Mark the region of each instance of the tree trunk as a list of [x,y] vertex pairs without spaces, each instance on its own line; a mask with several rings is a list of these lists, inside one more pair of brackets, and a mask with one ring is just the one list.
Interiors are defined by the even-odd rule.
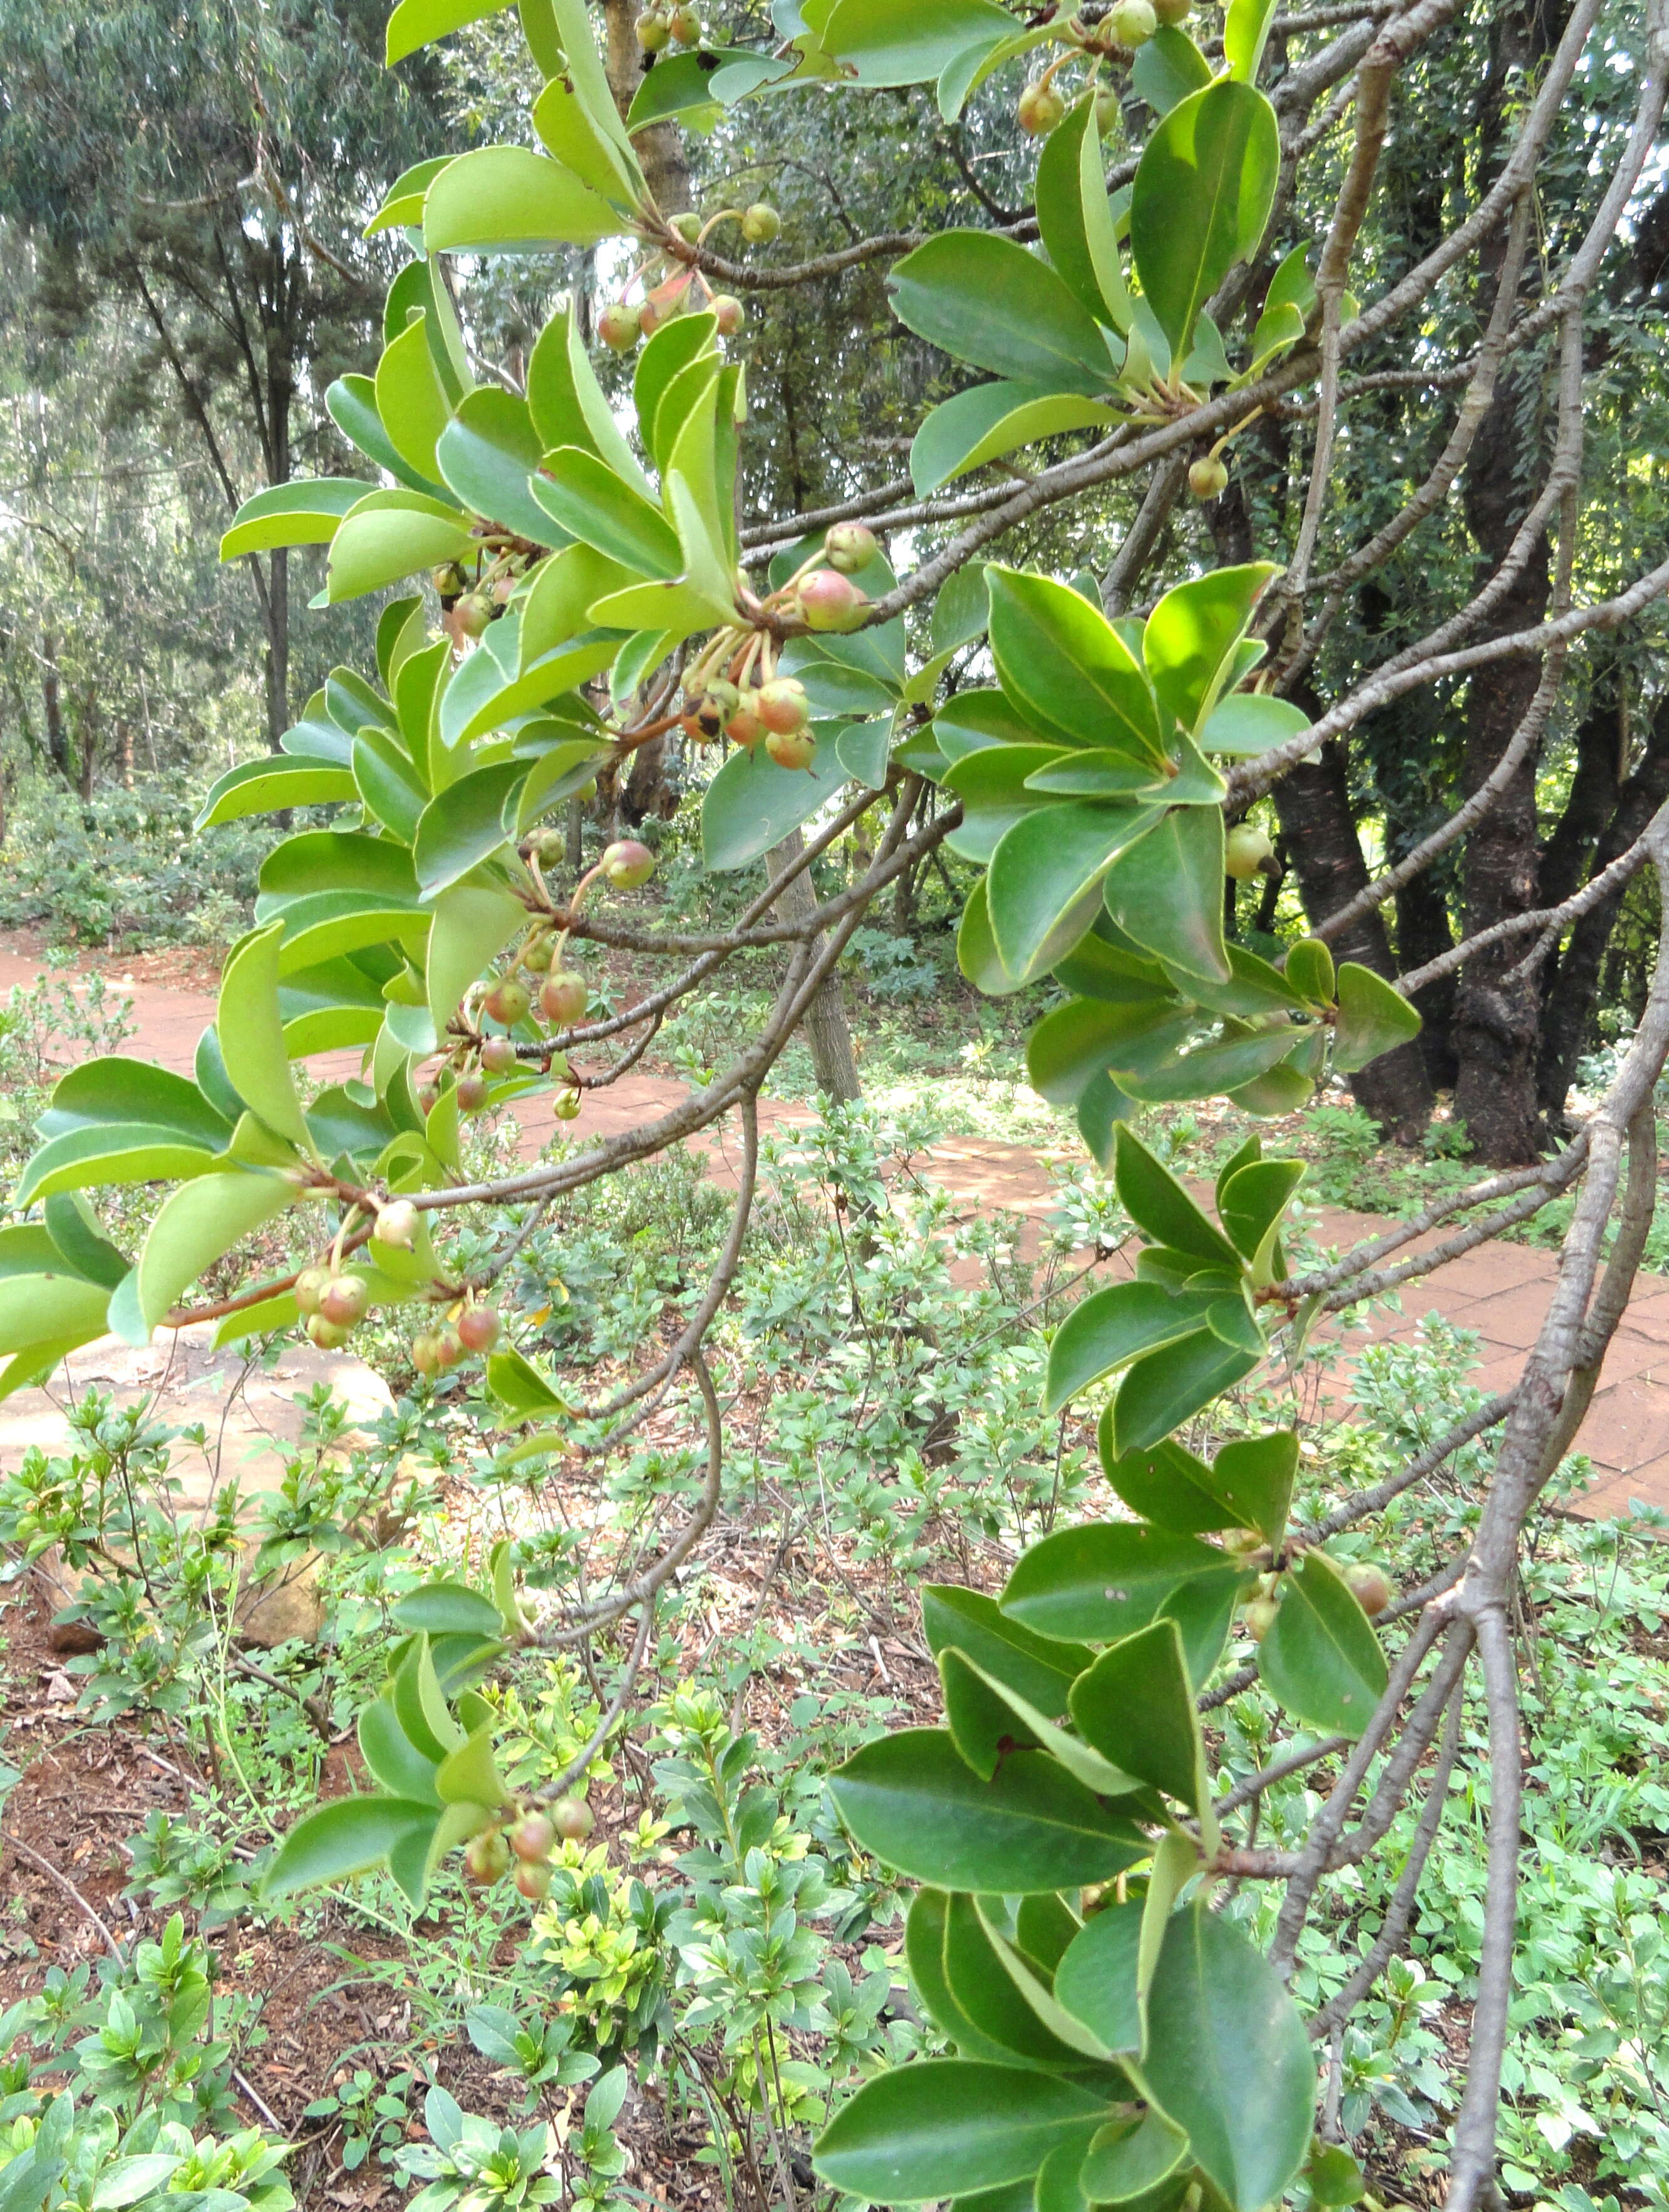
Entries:
[[63,709],[55,635],[50,631],[42,634],[42,695],[44,720],[48,754],[54,767],[68,784],[74,781]]
[[[804,1025],[818,1088],[825,1096],[841,1103],[853,1102],[862,1095],[837,973],[830,972],[815,994],[806,1013]],[[784,887],[775,904],[785,920],[798,920],[813,912],[817,903],[809,870],[803,870]],[[798,828],[768,854],[766,866],[773,881],[803,854],[805,842]]]
[[[661,214],[667,216],[687,210],[692,206],[689,169],[679,131],[669,121],[634,135],[633,142],[651,194]],[[635,35],[639,9],[635,0],[605,0],[605,62],[610,88],[623,118],[644,77],[645,57]]]
[[[1296,874],[1305,910],[1312,927],[1320,924],[1363,888],[1369,878],[1350,811],[1344,750],[1337,743],[1323,746],[1320,763],[1299,765],[1275,785],[1273,795],[1287,851]],[[1435,1103],[1417,1042],[1398,1047],[1349,1079],[1356,1100],[1386,1134],[1400,1144],[1418,1144]],[[1381,910],[1375,907],[1329,942],[1336,959],[1350,959],[1389,978],[1395,973]]]
[[[1398,967],[1404,972],[1411,971],[1451,949],[1454,942],[1447,898],[1441,880],[1433,870],[1417,873],[1396,895]],[[1412,1001],[1423,1024],[1417,1042],[1434,1089],[1452,1091],[1458,1073],[1451,1030],[1457,981],[1452,972],[1416,994]]]
[[[1563,1114],[1568,1091],[1589,1032],[1606,951],[1626,890],[1618,890],[1575,922],[1563,955],[1547,970],[1545,991],[1546,1008],[1537,1068],[1539,1102],[1550,1115]],[[1669,698],[1664,699],[1654,716],[1644,755],[1620,793],[1614,812],[1595,847],[1589,878],[1600,872],[1634,843],[1669,793]]]
[[281,738],[291,725],[288,704],[289,622],[288,550],[279,549],[270,554],[266,616],[268,641],[265,656],[265,704],[269,750],[276,754],[281,750]]

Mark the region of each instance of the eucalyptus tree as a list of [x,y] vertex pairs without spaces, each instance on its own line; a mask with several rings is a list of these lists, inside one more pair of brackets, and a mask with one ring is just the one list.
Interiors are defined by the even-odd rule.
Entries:
[[[1462,19],[1459,0],[1347,0],[1279,18],[1265,0],[1231,0],[1219,32],[1147,0],[1027,21],[994,0],[779,0],[768,38],[708,48],[684,7],[649,10],[624,114],[582,0],[520,0],[534,88],[530,131],[429,158],[389,185],[372,226],[411,250],[393,281],[374,377],[345,380],[332,411],[367,465],[357,481],[311,475],[258,494],[222,542],[234,558],[322,544],[332,604],[417,580],[383,607],[373,670],[337,669],[286,736],[281,756],[231,770],[209,795],[207,823],[287,805],[338,805],[332,829],[288,839],[265,869],[191,1079],[122,1059],[74,1071],[58,1088],[1,1241],[4,1386],[107,1328],[134,1340],[212,1321],[224,1340],[300,1326],[335,1345],[373,1308],[410,1310],[421,1371],[482,1358],[502,1466],[618,1450],[658,1407],[687,1407],[707,1440],[702,1488],[657,1550],[592,1564],[588,1595],[534,1621],[502,1545],[482,1588],[440,1583],[403,1603],[387,1687],[365,1707],[359,1737],[374,1792],[323,1804],[294,1825],[267,1883],[272,1898],[383,1864],[420,1901],[446,1854],[537,1895],[549,1820],[505,1788],[476,1686],[510,1641],[610,1646],[616,1685],[592,1739],[546,1794],[555,1802],[630,1711],[660,1594],[701,1541],[725,1490],[725,1415],[707,1344],[741,1264],[758,1165],[758,1095],[876,896],[926,852],[949,849],[973,870],[957,956],[980,990],[1054,985],[1028,1046],[1035,1084],[1112,1172],[1142,1246],[1133,1278],[1096,1290],[1054,1333],[1047,1402],[1089,1399],[1118,1514],[1052,1533],[1023,1552],[998,1595],[944,1586],[924,1594],[944,1726],[865,1747],[830,1778],[859,1844],[918,1884],[907,1958],[921,2005],[950,2052],[868,2080],[834,2112],[815,2164],[833,2188],[858,2198],[1260,2210],[1306,2178],[1315,2202],[1362,2192],[1338,2145],[1317,2138],[1315,2042],[1330,2043],[1405,1942],[1458,1771],[1488,1806],[1489,1877],[1467,2075],[1448,2147],[1452,2212],[1494,2203],[1523,1789],[1511,1602],[1526,1524],[1576,1435],[1653,1218],[1655,1086],[1669,1054],[1669,977],[1660,965],[1614,1082],[1576,1133],[1545,1159],[1490,1176],[1320,1269],[1295,1271],[1282,1241],[1301,1164],[1251,1136],[1208,1196],[1173,1177],[1131,1126],[1142,1104],[1223,1097],[1253,1118],[1302,1108],[1332,1074],[1361,1074],[1417,1041],[1412,1000],[1457,971],[1455,1036],[1500,1000],[1500,1050],[1514,1045],[1514,994],[1636,883],[1669,884],[1666,823],[1655,807],[1603,868],[1552,906],[1502,894],[1497,856],[1470,842],[1521,789],[1581,641],[1650,640],[1669,565],[1629,486],[1587,497],[1588,438],[1612,435],[1588,337],[1602,279],[1653,169],[1669,69],[1663,21],[1605,15],[1599,0],[1535,24]],[[1290,1427],[1196,1450],[1224,1395],[1300,1355],[1310,1331],[1563,1199],[1572,1202],[1557,1285],[1520,1376],[1373,1488],[1308,1523],[1294,1517],[1298,1438]],[[954,121],[995,99],[1040,143],[1026,205],[796,258],[763,191],[663,208],[637,143],[750,101]],[[731,1232],[693,1309],[612,1395],[574,1405],[503,1331],[495,1282],[561,1194],[733,1118],[741,1161]],[[891,313],[957,368],[913,429],[907,478],[767,512],[749,471],[780,485],[772,392],[746,378],[748,308],[884,264]],[[1394,862],[1266,957],[1240,940],[1235,887],[1259,872],[1264,805],[1350,732],[1443,688],[1464,686],[1471,789]],[[582,1126],[586,1100],[745,950],[786,957],[769,1016],[676,1108],[557,1158],[473,1176],[459,1154],[464,1121],[537,1088]],[[708,870],[744,878],[726,927],[646,926],[613,895],[642,885],[654,857],[632,840],[578,868],[551,817],[576,792],[674,732],[693,757],[719,761],[692,801]],[[567,299],[518,373],[480,346],[474,270],[498,258],[594,252],[622,279],[595,320],[602,341],[634,356],[628,393],[611,400]],[[1490,58],[1481,155],[1426,195],[1405,251],[1368,227],[1387,150],[1423,129],[1438,40],[1479,41]],[[1487,1437],[1496,1453],[1474,1526],[1434,1575],[1348,1573],[1328,1549]],[[1329,951],[1443,856],[1460,851],[1478,927],[1395,978]],[[1301,1935],[1332,1878],[1410,1836],[1383,1921],[1307,2019],[1288,1985]],[[1360,424],[1406,389],[1460,394],[1437,457],[1363,492]],[[1350,596],[1409,550],[1459,487],[1477,555],[1456,562],[1445,532],[1353,661],[1339,647]],[[1229,1789],[1215,1774],[1200,1717],[1258,1687],[1293,1726],[1261,1771]],[[1308,1772],[1320,1810],[1299,1849],[1259,1844],[1254,1820],[1278,1780]],[[401,0],[388,25],[394,62],[480,13],[481,0]],[[136,1253],[118,1249],[95,1211],[114,1186],[173,1182]],[[811,860],[873,817],[858,875],[832,896],[790,902]],[[611,1012],[595,1006],[580,948],[631,952],[646,980]],[[365,1077],[306,1098],[294,1063],[325,1046],[363,1048]],[[1537,400],[1500,476],[1496,400],[1510,363]],[[1093,562],[1008,558],[1076,516]],[[1247,1885],[1278,1885],[1267,1955],[1248,1939]],[[799,854],[761,884],[746,873],[799,831]],[[1466,1741],[1462,1702],[1476,1679],[1487,1741]],[[237,1261],[288,1232],[298,1264]],[[1348,782],[1313,793],[1309,812],[1356,802]]]

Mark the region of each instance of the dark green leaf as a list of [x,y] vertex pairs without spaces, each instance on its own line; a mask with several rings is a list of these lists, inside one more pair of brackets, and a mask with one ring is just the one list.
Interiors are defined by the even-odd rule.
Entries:
[[757,860],[816,811],[848,777],[833,739],[834,728],[827,724],[816,726],[818,748],[810,769],[783,769],[768,757],[762,744],[732,752],[708,786],[701,805],[704,865],[713,872],[731,872]]
[[1002,376],[1047,390],[1105,397],[1115,380],[1115,367],[1102,331],[1054,271],[1017,241],[987,232],[951,230],[940,233],[895,264],[887,280],[894,312],[905,325],[950,355]]
[[1275,1620],[1258,1649],[1259,1672],[1276,1698],[1293,1715],[1325,1732],[1355,1738],[1361,1734],[1386,1687],[1388,1674],[1383,1652],[1365,1613],[1340,1574],[1323,1553],[1311,1550],[1282,1577]]
[[1071,1716],[1081,1734],[1115,1766],[1200,1812],[1210,1804],[1204,1749],[1180,1632],[1174,1620],[1162,1619],[1108,1648],[1072,1687]]
[[1249,85],[1220,80],[1190,95],[1168,112],[1150,136],[1138,167],[1131,204],[1131,246],[1141,287],[1178,361],[1186,354],[1199,312],[1237,259],[1250,258],[1261,238],[1271,206],[1280,159],[1278,127],[1271,103]]
[[1341,963],[1337,975],[1338,1016],[1333,1038],[1332,1066],[1340,1073],[1353,1073],[1417,1035],[1421,1025],[1418,1012],[1387,982],[1369,969],[1355,963]]
[[1174,809],[1141,841],[1120,855],[1104,881],[1103,896],[1109,914],[1127,935],[1182,973],[1221,983],[1232,975],[1223,933],[1223,834],[1221,812],[1216,806],[1190,806]]
[[1131,1130],[1122,1130],[1118,1139],[1115,1184],[1121,1205],[1144,1236],[1160,1245],[1194,1255],[1204,1265],[1224,1267],[1238,1272],[1241,1261],[1234,1249],[1208,1219],[1180,1182]]
[[1099,902],[1090,897],[1117,857],[1141,839],[1162,818],[1162,808],[1117,805],[1087,800],[1069,802],[1024,816],[1004,832],[992,857],[986,884],[986,901],[999,957],[1011,974],[1025,975],[1063,957],[1071,947],[1060,942],[1060,927],[1068,914],[1081,914],[1080,937],[1091,927]]
[[1139,2054],[1143,2041],[1143,2023],[1137,1971],[1143,1908],[1140,1901],[1117,1905],[1110,1903],[1089,1916],[1068,1947],[1055,1971],[1053,1987],[1056,2000],[1086,2024],[1107,2048],[1117,2053]]
[[813,2153],[816,2170],[839,2191],[880,2203],[913,2202],[994,2188],[1031,2174],[1064,2142],[1086,2145],[1109,2113],[1105,2099],[1067,2079],[965,2060],[929,2060],[892,2069],[865,2082],[826,2128]]
[[366,1871],[383,1863],[395,1845],[414,1830],[430,1828],[435,1817],[433,1806],[393,1797],[369,1796],[337,1798],[304,1815],[287,1832],[263,1882],[262,1896],[269,1901]]
[[1125,751],[1133,763],[1165,773],[1167,765],[1155,696],[1143,671],[1110,622],[1074,589],[1053,579],[992,565],[987,572],[990,597],[990,641],[1003,689],[1026,717],[1066,744]]
[[980,1592],[950,1585],[927,1585],[922,1591],[923,1630],[934,1656],[953,1644],[988,1673],[1000,1677],[1047,1717],[1053,1720],[1065,1713],[1071,1681],[1092,1662],[1093,1655],[1083,1644],[1040,1636],[1004,1613],[994,1600]]
[[1057,1413],[1082,1390],[1148,1352],[1193,1334],[1203,1325],[1212,1293],[1174,1293],[1155,1282],[1127,1281],[1114,1283],[1082,1300],[1061,1324],[1050,1345],[1044,1410]]
[[[1143,1525],[1102,1522],[1060,1530],[1032,1545],[1017,1563],[1000,1598],[1003,1611],[1041,1634],[1104,1644],[1132,1634],[1153,1620],[1173,1593],[1193,1580],[1221,1577],[1227,1565],[1223,1553],[1182,1535]],[[969,1886],[1001,1888],[997,1883]]]
[[1262,1354],[1228,1342],[1209,1327],[1138,1360],[1126,1373],[1114,1403],[1114,1434],[1120,1455],[1157,1443],[1253,1370]]
[[1092,2142],[1083,2169],[1082,2180],[1085,2193],[1093,2202],[1126,2204],[1145,2195],[1180,2166],[1189,2149],[1187,2133],[1156,2107],[1150,2106],[1138,2118],[1120,2118],[1102,2130]]

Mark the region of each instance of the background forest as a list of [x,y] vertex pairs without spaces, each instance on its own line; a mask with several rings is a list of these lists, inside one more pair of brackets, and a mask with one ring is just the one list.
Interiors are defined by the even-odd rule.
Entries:
[[[233,1396],[286,1367],[300,1324],[386,1387],[352,1417],[322,1364],[283,1443],[282,1483],[241,1497],[235,1469],[200,1512],[180,1486],[203,1429],[94,1387],[0,1474],[0,2211],[856,2212],[869,2203],[951,2202],[959,2212],[1669,2206],[1669,1522],[1575,1517],[1586,1479],[1578,1424],[1639,1265],[1669,1264],[1653,1214],[1668,1016],[1658,972],[1669,798],[1669,35],[1656,4],[1325,0],[1262,25],[1248,71],[1226,10],[1184,0],[1016,11],[1021,42],[961,103],[935,95],[945,22],[996,0],[852,0],[875,48],[936,68],[838,60],[794,88],[702,96],[725,64],[814,49],[831,7],[599,0],[588,16],[655,216],[641,237],[429,256],[478,387],[531,392],[536,344],[566,311],[610,409],[652,447],[636,304],[678,276],[681,238],[744,372],[736,564],[762,592],[869,516],[886,542],[872,599],[903,579],[883,822],[835,782],[736,864],[701,815],[718,771],[654,654],[568,695],[617,756],[509,859],[531,871],[523,954],[477,957],[432,1071],[294,1093],[327,1206],[243,1224],[173,1280],[156,1318],[222,1322]],[[402,671],[422,650],[467,668],[557,537],[512,539],[503,589],[428,558],[398,588],[331,596],[339,552],[280,529],[223,562],[222,535],[264,492],[361,477],[411,480],[346,436],[400,333],[423,192],[441,154],[538,145],[529,108],[549,96],[514,16],[428,0],[431,42],[385,66],[385,0],[0,0],[0,945],[42,965],[0,1012],[0,1393],[47,1379],[58,1354],[5,1302],[66,1235],[103,1302],[195,1174],[166,1143],[144,1170],[48,1182],[87,1055],[136,1050],[121,977],[215,988],[283,918],[286,855],[377,840],[391,820],[275,781],[264,812],[228,801],[298,732],[399,732]],[[1284,700],[1324,739],[1275,779],[1239,761],[1209,929],[1332,1057],[1121,1095],[1037,1042],[1089,1002],[1120,1000],[1071,950],[1006,975],[986,915],[990,844],[957,835],[956,702],[1013,746],[997,574],[956,555],[957,532],[1001,510],[989,555],[1102,609],[1152,665],[1168,592],[1267,560],[1302,580],[1284,632],[1271,628]],[[1228,358],[1310,362],[1142,473],[1084,471],[1102,411],[1039,415],[935,470],[931,413],[1031,341],[995,289],[935,324],[894,272],[942,234],[1000,233],[1064,260],[1039,156],[1092,112],[1116,197],[1160,121],[1234,67],[1268,91],[1283,136],[1278,181],[1187,374],[1209,394]],[[1417,1263],[1376,1266],[1470,1210],[1452,1254],[1527,1242],[1586,1260],[1490,1620],[1441,1609],[1490,1537],[1527,1386],[1477,1374],[1476,1340],[1424,1313]],[[1152,1297],[1211,1297],[1249,1351],[1218,1384],[1121,1431],[1124,1389],[1099,1425],[1072,1396],[1133,1357],[1076,1350],[1139,1243]],[[946,1790],[1059,1759],[1095,1818],[1099,1872],[964,1854],[902,1769],[956,1741]],[[1023,1600],[1025,1565],[1090,1516],[1183,1563],[1141,1618],[1106,1631]],[[718,1101],[732,1055],[758,1050],[714,1170],[695,1109],[586,1173],[591,1092],[633,1071]],[[1348,281],[1318,297],[1304,254],[1339,230],[1375,40],[1406,34]],[[1025,1220],[958,1200],[933,1178],[948,1134],[1036,1146],[1054,1197]],[[392,1827],[373,1850],[330,1841],[332,1807],[493,1808],[412,1875]],[[413,1193],[453,1239],[415,1335],[376,1274]],[[1127,1710],[1165,1707],[1148,1770],[1121,1707],[1103,1734],[1079,1690],[1144,1643]],[[1093,1937],[1097,1985],[1128,1970],[1140,2025],[1074,2010],[1067,1960]],[[525,1075],[567,1081],[567,1030],[582,1027],[574,1081],[531,1157]],[[1387,1216],[1386,1249],[1339,1260],[1317,1209]],[[1035,104],[1063,27],[1110,67]],[[305,1631],[252,1636],[247,1600],[306,1582]],[[1385,317],[1341,364],[1338,324],[1413,285],[1411,315]],[[400,1181],[391,1096],[442,1157]],[[660,1006],[652,963],[725,950]],[[1059,2099],[1002,2136],[1004,2082]],[[1164,1931],[1186,1923],[1202,1946],[1187,2002]],[[1533,182],[1468,230],[1533,139]],[[1182,988],[1114,926],[1142,990]],[[932,2081],[933,2111],[888,2117],[891,2085]],[[356,1248],[376,1294],[330,1306]],[[542,994],[583,954],[577,1012]]]

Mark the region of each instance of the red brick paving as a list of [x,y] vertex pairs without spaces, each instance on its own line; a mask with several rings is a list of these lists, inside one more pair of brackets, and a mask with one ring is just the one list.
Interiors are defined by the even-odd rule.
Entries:
[[[1620,1511],[1633,1499],[1669,1509],[1669,1279],[1643,1274],[1578,1441],[1594,1465],[1594,1481],[1580,1510],[1599,1516]],[[1369,1328],[1377,1337],[1405,1337],[1429,1313],[1478,1334],[1479,1387],[1498,1390],[1517,1377],[1525,1349],[1533,1341],[1556,1273],[1553,1255],[1538,1249],[1496,1242],[1466,1255],[1403,1292],[1405,1313],[1375,1312]],[[934,1182],[975,1209],[1015,1212],[1039,1222],[1058,1202],[1047,1162],[1073,1157],[1067,1146],[1052,1156],[1025,1146],[949,1135],[928,1149],[925,1165]],[[128,1048],[188,1073],[202,1030],[214,1017],[215,1001],[206,994],[124,980],[119,960],[105,964],[106,979],[132,997],[137,1032]],[[580,1129],[594,1137],[616,1133],[664,1113],[687,1097],[685,1086],[673,1079],[632,1073],[604,1092],[588,1095]],[[1370,1215],[1329,1210],[1308,1217],[1319,1243],[1340,1249],[1384,1232],[1391,1224]],[[536,1152],[555,1127],[549,1099],[523,1106],[524,1150]],[[39,973],[34,959],[0,949],[0,995]],[[359,1054],[351,1051],[315,1056],[308,1064],[315,1074],[344,1077],[358,1073]],[[761,1115],[768,1127],[805,1119],[805,1109],[765,1099]]]

